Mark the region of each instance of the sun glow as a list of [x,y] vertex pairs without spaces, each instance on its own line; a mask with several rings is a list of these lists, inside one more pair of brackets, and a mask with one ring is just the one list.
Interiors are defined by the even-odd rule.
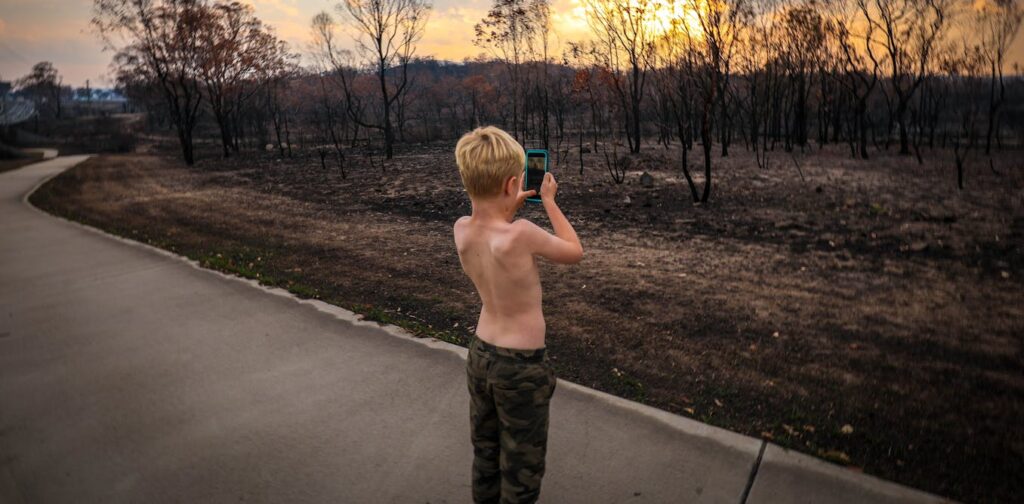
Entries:
[[634,33],[642,32],[653,38],[701,37],[703,32],[700,26],[700,20],[696,10],[702,8],[708,0],[578,0],[583,7],[577,10],[591,26],[611,25],[614,31]]
[[702,32],[699,19],[695,9],[700,0],[670,0],[663,2],[654,3],[654,11],[648,26],[655,34],[664,35],[671,33],[677,33],[686,34],[692,37],[699,37]]

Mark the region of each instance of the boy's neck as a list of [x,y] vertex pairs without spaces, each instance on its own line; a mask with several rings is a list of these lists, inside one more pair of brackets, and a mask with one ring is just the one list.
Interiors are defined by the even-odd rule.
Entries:
[[472,211],[471,218],[483,221],[495,221],[512,222],[516,210],[513,205],[501,198],[496,198],[476,199],[471,199]]

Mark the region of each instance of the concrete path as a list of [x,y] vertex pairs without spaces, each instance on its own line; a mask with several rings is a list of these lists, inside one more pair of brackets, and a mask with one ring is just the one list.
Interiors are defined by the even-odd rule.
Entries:
[[[412,339],[400,330],[357,321],[349,312],[200,268],[180,258],[44,214],[25,203],[22,198],[47,177],[73,166],[84,157],[62,157],[0,175],[0,503],[200,502],[461,503],[470,501],[469,472],[471,461],[463,349],[440,341]],[[560,380],[553,399],[548,464],[541,501],[550,503],[701,502],[934,502],[932,496],[852,472],[752,439]]]

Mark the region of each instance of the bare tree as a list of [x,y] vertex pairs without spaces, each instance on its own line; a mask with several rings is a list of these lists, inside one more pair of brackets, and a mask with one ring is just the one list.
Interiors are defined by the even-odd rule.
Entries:
[[289,95],[288,90],[298,70],[293,66],[281,66],[274,68],[263,75],[264,81],[261,85],[261,89],[265,90],[264,97],[264,105],[270,116],[270,121],[273,128],[280,157],[292,157],[293,153],[291,137],[291,129],[292,117],[295,107],[294,98]]
[[775,73],[778,59],[775,45],[777,40],[775,33],[778,26],[774,21],[774,13],[778,3],[774,0],[764,0],[751,3],[751,22],[746,28],[740,49],[737,53],[737,63],[739,72],[746,81],[746,91],[738,101],[738,106],[746,115],[746,128],[749,145],[754,152],[755,160],[759,167],[766,168],[768,164],[768,123],[770,116],[771,96],[777,80]]
[[909,137],[907,129],[907,113],[912,99],[928,74],[934,54],[949,26],[947,17],[951,11],[953,0],[857,0],[861,16],[877,36],[867,40],[866,44],[879,46],[886,56],[881,62],[888,75],[889,90],[895,94],[896,103],[893,117],[899,129],[901,154],[909,154]]
[[999,141],[998,130],[1000,112],[1006,96],[1006,87],[1003,73],[1006,60],[1006,53],[1019,32],[1024,15],[1024,3],[1020,0],[992,0],[983,4],[977,12],[977,26],[981,41],[979,49],[989,67],[990,76],[988,118],[985,142],[985,154],[990,155],[993,136]]
[[964,189],[965,164],[978,143],[978,130],[981,108],[976,89],[981,81],[982,70],[987,58],[982,53],[979,46],[964,42],[956,47],[941,61],[941,67],[948,76],[952,90],[952,99],[949,107],[952,111],[954,130],[950,133],[957,175],[957,186],[960,190]]
[[688,9],[693,12],[700,34],[693,38],[700,42],[694,46],[692,52],[695,58],[697,70],[694,74],[695,87],[701,97],[700,114],[700,131],[702,147],[704,155],[704,186],[700,202],[707,203],[711,192],[711,153],[713,133],[713,125],[716,104],[721,102],[717,95],[723,88],[723,81],[727,75],[731,59],[739,39],[741,28],[749,22],[751,14],[750,5],[744,0],[686,0]]
[[682,19],[674,19],[657,45],[656,55],[658,68],[655,74],[655,84],[657,92],[668,108],[674,124],[674,129],[680,144],[681,156],[680,160],[681,168],[694,203],[700,201],[700,196],[688,166],[688,155],[692,140],[694,105],[694,85],[692,77],[697,71],[694,45],[698,43],[691,27]]
[[859,156],[863,159],[869,159],[867,147],[867,129],[868,101],[879,82],[880,66],[875,44],[868,42],[875,38],[876,27],[873,23],[858,23],[859,3],[855,5],[850,2],[838,2],[832,5],[837,6],[827,25],[830,34],[838,45],[841,56],[840,66],[845,76],[841,82],[854,99],[851,131],[850,135],[856,139],[850,142],[855,156]]
[[45,61],[34,64],[29,73],[16,81],[16,85],[22,92],[31,96],[36,104],[37,110],[41,110],[44,105],[51,107],[56,118],[60,119],[62,110],[61,105],[63,80],[58,71],[51,62]]
[[[640,152],[642,136],[641,121],[641,107],[645,92],[648,73],[652,66],[655,47],[658,10],[662,3],[652,0],[613,1],[597,0],[584,0],[587,19],[597,38],[594,48],[598,50],[604,67],[615,77],[612,82],[621,102],[624,113],[627,137],[631,153]],[[624,80],[618,77],[625,73]]]
[[318,68],[322,71],[329,68],[333,71],[335,79],[331,80],[342,92],[344,106],[340,110],[348,119],[352,119],[353,127],[351,143],[354,148],[358,138],[360,125],[367,123],[364,117],[365,106],[355,84],[358,76],[352,52],[338,47],[335,36],[336,27],[333,19],[327,12],[322,12],[313,17],[311,28],[312,41],[310,45],[312,54]]
[[114,62],[121,74],[144,75],[146,80],[158,86],[164,97],[170,119],[176,130],[184,160],[189,166],[194,163],[193,135],[202,102],[202,94],[198,75],[204,56],[201,38],[202,26],[210,19],[211,11],[207,4],[199,0],[95,0],[93,8],[94,15],[92,23],[108,46],[118,51]]
[[312,115],[317,150],[320,158],[322,168],[326,169],[326,159],[329,147],[333,147],[340,174],[344,180],[347,176],[345,165],[346,157],[344,153],[344,131],[347,126],[347,116],[333,97],[327,82],[331,77],[322,71],[317,71],[315,93],[317,100],[311,103]]
[[[791,81],[792,96],[791,107],[792,118],[790,131],[787,137],[787,144],[794,143],[801,146],[806,144],[808,136],[808,111],[811,88],[810,81],[822,58],[822,51],[825,44],[823,20],[813,4],[792,6],[781,14],[781,35],[786,42],[782,45],[781,60]],[[792,145],[786,145],[788,150]]]
[[[344,0],[336,9],[343,14],[357,34],[355,40],[365,67],[374,74],[379,84],[380,97],[377,122],[366,121],[349,106],[350,117],[365,127],[383,131],[386,159],[392,159],[395,139],[392,111],[395,101],[405,92],[409,82],[408,66],[413,57],[429,14],[430,4],[423,0]],[[347,79],[342,79],[347,98],[352,93]]]
[[547,0],[496,0],[486,17],[474,26],[475,33],[474,44],[487,49],[504,64],[511,84],[512,124],[513,135],[520,140],[524,140],[522,131],[525,127],[524,112],[522,104],[524,83],[523,66],[535,50],[536,39],[540,34],[545,54],[547,49],[548,31],[550,20]]
[[228,4],[218,3],[210,9],[208,19],[202,25],[201,43],[204,56],[199,67],[199,75],[204,85],[205,96],[220,131],[224,158],[240,149],[235,133],[238,113],[246,101],[259,91],[258,82],[266,80],[264,75],[286,65],[291,56],[283,42],[279,41],[261,21],[255,17],[251,6],[233,2]]
[[[602,63],[604,57],[594,43],[570,43],[565,55],[565,59],[574,63],[578,69],[575,73],[573,87],[579,98],[587,107],[590,113],[591,149],[596,152],[598,148],[598,140],[607,131],[611,132],[610,121],[610,105],[616,100],[609,95],[616,93],[613,89],[618,89],[616,81],[620,77],[611,73]],[[580,146],[582,154],[582,141]]]
[[541,59],[541,77],[537,86],[537,92],[540,96],[538,101],[540,121],[539,129],[544,150],[550,148],[550,138],[551,92],[550,71],[550,39],[552,29],[550,7],[548,0],[533,0],[530,5],[532,16],[537,27],[537,36],[539,47],[539,55]]

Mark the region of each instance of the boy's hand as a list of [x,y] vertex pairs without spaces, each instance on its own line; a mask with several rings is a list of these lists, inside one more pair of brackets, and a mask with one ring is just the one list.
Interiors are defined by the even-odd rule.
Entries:
[[525,202],[526,198],[531,197],[536,195],[536,190],[523,191],[522,188],[520,188],[517,195],[516,206],[516,210],[520,209]]
[[554,201],[557,191],[558,185],[551,172],[546,172],[541,187],[541,199],[544,200]]

